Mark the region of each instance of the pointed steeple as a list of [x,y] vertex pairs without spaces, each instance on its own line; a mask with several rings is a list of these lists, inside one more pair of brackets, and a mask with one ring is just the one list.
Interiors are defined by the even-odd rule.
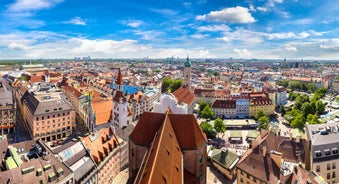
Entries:
[[120,68],[119,67],[118,73],[118,77],[116,83],[116,84],[121,85],[122,83],[122,77]]
[[191,67],[192,64],[191,63],[189,60],[189,55],[187,53],[187,58],[185,64],[184,62],[185,67]]

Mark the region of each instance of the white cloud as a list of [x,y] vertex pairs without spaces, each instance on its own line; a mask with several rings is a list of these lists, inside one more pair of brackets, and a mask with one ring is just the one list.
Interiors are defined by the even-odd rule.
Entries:
[[17,43],[10,43],[8,46],[9,49],[14,50],[27,50],[29,47],[25,45]]
[[225,31],[229,31],[230,29],[230,27],[224,24],[220,24],[216,25],[213,25],[201,26],[197,28],[198,31],[203,32],[214,32]]
[[63,22],[65,24],[69,24],[80,25],[84,25],[82,26],[86,25],[86,20],[85,20],[80,17],[75,17],[71,19],[71,20]]
[[210,13],[203,15],[198,15],[196,18],[196,20],[210,21],[218,22],[237,23],[252,23],[256,21],[249,12],[249,9],[244,7],[238,6],[237,7],[227,8],[225,8],[219,11],[211,11]]
[[278,3],[282,3],[284,1],[282,0],[274,0],[274,2]]
[[126,20],[120,21],[120,23],[134,28],[140,27],[141,25],[145,24],[144,21],[140,20],[129,19],[131,20]]
[[167,16],[170,16],[177,15],[177,12],[175,10],[169,9],[150,9],[150,11],[160,14]]
[[298,52],[297,51],[299,50],[295,47],[290,45],[291,44],[286,44],[283,48],[288,51]]
[[146,40],[153,40],[157,38],[159,36],[163,34],[162,32],[154,31],[145,31],[139,30],[135,30],[132,32],[136,35],[142,36],[141,37],[141,39]]
[[252,52],[248,51],[250,50],[244,49],[233,49],[233,51],[238,57],[243,58],[248,58],[252,56]]
[[191,37],[197,39],[201,39],[205,38],[209,36],[209,34],[198,34],[200,33],[191,35]]
[[267,12],[269,10],[265,7],[257,7],[257,10],[264,12]]
[[250,4],[249,7],[249,11],[253,12],[257,11],[256,10],[252,4]]
[[64,0],[16,0],[15,3],[11,4],[8,8],[9,11],[17,12],[24,11],[31,11],[43,9],[47,9],[52,7],[59,3],[60,3]]

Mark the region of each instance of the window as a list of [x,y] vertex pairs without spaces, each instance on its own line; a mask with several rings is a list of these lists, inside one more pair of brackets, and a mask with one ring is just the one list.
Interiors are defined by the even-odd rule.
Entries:
[[332,177],[333,178],[337,177],[336,176],[335,170],[334,172],[333,170]]
[[327,173],[327,179],[330,179],[331,177],[331,173]]
[[331,155],[329,154],[331,153],[329,149],[324,150],[325,154],[325,155],[329,156],[327,155]]
[[317,165],[316,168],[316,172],[320,172],[320,165]]
[[329,163],[327,163],[327,170],[330,170],[331,168],[331,164]]
[[243,178],[240,178],[240,182],[243,183]]
[[39,126],[39,122],[36,122],[36,126]]
[[338,154],[338,149],[337,148],[333,148],[332,151],[333,154]]
[[322,155],[320,150],[316,151],[315,150],[316,157],[321,157],[321,155]]
[[332,169],[336,169],[336,165],[334,161],[332,164]]
[[256,178],[253,178],[253,182],[256,182]]
[[248,173],[247,176],[248,180],[250,177],[250,175]]

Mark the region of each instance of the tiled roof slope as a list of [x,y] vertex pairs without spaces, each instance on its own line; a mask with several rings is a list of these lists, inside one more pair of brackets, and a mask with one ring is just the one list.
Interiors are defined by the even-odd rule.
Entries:
[[136,179],[134,183],[138,184],[157,183],[173,183],[178,184],[182,183],[181,177],[182,171],[182,166],[181,151],[179,147],[179,144],[176,138],[168,116],[166,116],[164,122],[156,133],[155,138],[150,148],[147,153],[144,163],[140,169],[141,172],[138,174]]
[[177,99],[179,104],[183,102],[187,104],[189,105],[187,106],[191,106],[191,105],[193,102],[195,98],[195,96],[190,90],[190,89],[184,86],[181,86],[180,88],[173,92],[173,94],[176,98]]

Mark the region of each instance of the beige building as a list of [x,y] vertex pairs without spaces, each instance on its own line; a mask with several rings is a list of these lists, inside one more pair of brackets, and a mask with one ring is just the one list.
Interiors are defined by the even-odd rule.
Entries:
[[73,107],[70,102],[66,100],[66,98],[63,93],[57,92],[52,92],[40,91],[32,92],[26,91],[21,100],[23,107],[23,113],[22,115],[28,126],[31,138],[36,139],[40,139],[43,141],[52,141],[61,140],[66,138],[71,135],[73,129],[75,125],[75,121],[76,116],[75,111]]
[[329,124],[306,125],[306,133],[308,142],[307,147],[306,153],[307,159],[306,168],[315,172],[326,180],[329,184],[339,183],[339,168],[338,170],[339,162],[339,136],[338,132],[339,128],[339,123],[333,123]]

